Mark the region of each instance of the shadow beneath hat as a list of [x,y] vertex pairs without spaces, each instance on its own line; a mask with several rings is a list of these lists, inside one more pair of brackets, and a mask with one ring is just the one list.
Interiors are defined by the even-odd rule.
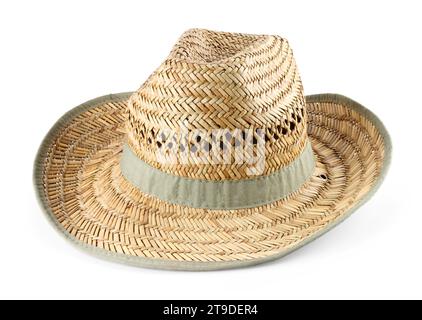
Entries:
[[[341,221],[338,225],[334,225],[329,233],[325,234],[330,228],[309,243],[305,242],[302,247],[297,248],[282,258],[273,260],[266,263],[257,265],[256,267],[264,267],[276,264],[295,262],[310,262],[321,261],[332,258],[334,253],[338,257],[338,261],[344,260],[347,264],[347,259],[352,253],[356,259],[355,253],[360,250],[372,253],[379,250],[378,242],[385,242],[385,237],[391,237],[391,229],[397,222],[397,218],[399,214],[399,204],[393,197],[388,196],[388,192],[381,197],[377,197],[372,201],[365,204],[353,218]],[[386,216],[385,212],[390,212]],[[374,259],[378,255],[373,255]]]

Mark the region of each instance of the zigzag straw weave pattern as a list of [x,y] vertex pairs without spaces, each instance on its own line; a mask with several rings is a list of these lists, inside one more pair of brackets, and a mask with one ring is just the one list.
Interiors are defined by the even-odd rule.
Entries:
[[[212,180],[239,179],[247,178],[246,163],[236,164],[233,158],[228,164],[215,164],[209,156],[209,151],[220,153],[229,145],[234,146],[250,138],[255,144],[264,139],[266,164],[263,174],[269,174],[292,162],[304,148],[306,141],[306,118],[302,85],[292,52],[287,41],[277,36],[260,36],[209,31],[193,29],[183,34],[164,63],[159,67],[129,100],[127,131],[129,145],[136,154],[147,163],[166,172],[180,176]],[[180,147],[175,136],[157,137],[160,130],[166,129],[177,134],[184,120],[189,125],[188,130],[199,129],[206,133],[199,137],[189,136],[187,146],[191,152],[201,153],[205,148],[208,161],[204,163],[174,164],[163,164],[156,161],[156,152],[158,148],[168,149]],[[211,131],[218,128],[249,130],[240,132],[236,136],[228,135],[213,137]],[[253,150],[249,149],[246,157],[252,157]],[[265,135],[256,134],[259,128]]]
[[[61,231],[78,244],[107,256],[144,266],[197,270],[239,266],[251,262],[255,263],[283,255],[313,239],[341,221],[372,194],[381,181],[389,162],[390,144],[388,135],[380,121],[369,111],[350,99],[336,95],[320,95],[304,98],[302,85],[291,50],[286,40],[276,36],[258,36],[212,32],[204,30],[190,30],[183,35],[165,61],[136,92],[98,98],[76,108],[59,120],[45,139],[38,153],[35,171],[36,188],[44,209]],[[137,188],[124,177],[120,166],[123,148],[127,143],[137,156],[149,165],[176,176],[210,180],[247,179],[245,164],[188,163],[183,165],[157,163],[155,153],[161,148],[171,148],[173,136],[158,137],[164,127],[177,133],[183,120],[188,120],[188,130],[201,129],[206,133],[200,137],[189,136],[188,144],[222,153],[225,143],[235,144],[248,138],[241,135],[218,140],[211,133],[214,128],[248,128],[256,140],[264,138],[266,163],[264,176],[293,162],[309,140],[316,163],[310,177],[295,191],[276,201],[255,207],[229,210],[198,208],[166,202]],[[256,129],[265,129],[264,137],[256,134]]]
[[309,133],[318,164],[313,175],[298,191],[284,199],[271,204],[250,209],[232,210],[212,210],[191,208],[170,204],[142,193],[122,177],[119,167],[120,154],[125,135],[124,125],[126,100],[122,97],[95,103],[90,108],[59,127],[40,167],[42,179],[39,186],[57,223],[76,239],[88,245],[104,249],[109,252],[122,253],[132,256],[169,259],[175,261],[228,261],[263,258],[288,249],[340,218],[371,189],[380,176],[384,157],[384,141],[377,128],[363,115],[349,107],[346,101],[338,102],[316,98],[307,104],[309,119]]

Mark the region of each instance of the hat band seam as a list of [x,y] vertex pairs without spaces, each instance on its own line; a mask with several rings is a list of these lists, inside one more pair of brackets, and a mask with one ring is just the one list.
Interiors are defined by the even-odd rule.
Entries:
[[315,168],[315,160],[310,141],[308,139],[301,154],[290,164],[269,175],[240,180],[226,180],[216,181],[183,177],[170,174],[155,168],[145,162],[137,156],[126,143],[123,147],[123,151],[120,162],[121,173],[127,181],[144,193],[154,196],[169,203],[197,208],[226,210],[247,208],[267,204],[284,198],[300,188],[311,176]]

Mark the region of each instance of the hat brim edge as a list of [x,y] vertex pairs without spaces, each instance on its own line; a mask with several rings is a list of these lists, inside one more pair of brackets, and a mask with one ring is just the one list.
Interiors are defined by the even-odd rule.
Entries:
[[327,93],[323,94],[317,94],[306,96],[306,102],[337,102],[347,106],[364,116],[373,123],[383,138],[384,146],[384,159],[380,174],[377,180],[368,192],[345,213],[339,218],[324,228],[316,232],[308,238],[279,253],[267,257],[236,261],[206,262],[187,261],[185,262],[131,256],[120,253],[111,252],[104,249],[91,246],[73,237],[57,220],[48,205],[44,194],[42,182],[43,160],[46,153],[52,141],[56,135],[68,122],[72,118],[105,101],[112,99],[127,99],[133,92],[123,92],[121,93],[104,95],[86,102],[72,109],[63,115],[54,125],[45,136],[42,143],[39,148],[34,161],[33,178],[33,183],[35,190],[37,200],[48,221],[51,223],[58,233],[78,248],[99,258],[111,261],[139,267],[158,269],[186,271],[209,271],[247,267],[279,259],[315,240],[342,222],[369,200],[376,192],[379,188],[384,180],[390,166],[392,153],[392,145],[391,138],[382,121],[371,111],[357,102],[345,96],[338,94]]

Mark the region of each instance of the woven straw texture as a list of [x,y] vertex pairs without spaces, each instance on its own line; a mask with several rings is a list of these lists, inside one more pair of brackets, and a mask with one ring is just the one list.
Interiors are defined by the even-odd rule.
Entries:
[[[119,168],[119,156],[125,139],[124,116],[127,96],[116,96],[95,101],[59,123],[38,155],[36,182],[43,204],[52,216],[55,222],[73,238],[86,245],[102,249],[106,252],[118,253],[141,258],[138,264],[143,265],[143,258],[166,259],[160,267],[165,267],[165,261],[191,262],[198,261],[203,262],[255,260],[280,255],[340,221],[375,185],[381,174],[385,156],[384,139],[379,130],[366,116],[349,107],[353,102],[336,102],[334,98],[314,101],[307,104],[309,134],[317,160],[317,166],[311,179],[299,190],[284,200],[253,209],[222,211],[189,208],[168,204],[140,192],[134,188],[121,176]],[[181,269],[192,269],[185,263]],[[208,266],[200,266],[201,271]]]
[[[192,29],[183,34],[164,63],[159,67],[130,99],[127,127],[129,145],[139,157],[152,166],[175,175],[209,180],[240,179],[248,178],[246,163],[236,164],[233,158],[230,164],[215,164],[207,151],[207,162],[198,164],[193,160],[188,164],[163,164],[156,161],[157,148],[169,151],[177,146],[174,137],[180,133],[181,124],[185,122],[189,124],[190,135],[186,146],[181,146],[199,153],[204,149],[221,155],[229,144],[233,147],[249,138],[256,143],[265,140],[265,152],[266,164],[264,174],[269,174],[292,162],[304,148],[306,143],[306,124],[305,105],[302,85],[291,48],[286,40],[276,36],[260,36]],[[248,136],[242,136],[241,131],[235,136],[212,136],[211,130],[220,128],[231,129],[248,129]],[[174,136],[165,135],[161,137],[157,132],[167,128]],[[198,138],[194,133],[196,128],[204,133]],[[265,137],[258,135],[256,130],[263,130]],[[252,148],[245,157],[253,157]]]
[[[63,233],[82,246],[136,265],[164,268],[196,270],[218,269],[262,262],[283,255],[315,238],[345,218],[376,189],[385,173],[390,155],[390,142],[384,127],[374,115],[350,99],[335,95],[322,95],[305,98],[291,50],[286,40],[275,36],[257,36],[211,32],[203,30],[190,30],[181,37],[168,58],[135,93],[114,95],[98,98],[76,108],[59,120],[44,140],[36,159],[35,184],[42,206]],[[211,180],[248,179],[243,165],[220,165],[191,163],[183,165],[161,165],[154,160],[157,148],[167,147],[171,137],[166,137],[157,145],[157,135],[162,127],[177,131],[182,120],[187,120],[193,129],[203,129],[207,134],[201,138],[217,150],[222,141],[214,141],[210,133],[213,128],[249,128],[253,135],[256,128],[265,128],[266,175],[291,163],[303,149],[309,138],[317,162],[313,174],[299,189],[280,200],[253,208],[230,210],[201,209],[168,203],[142,192],[123,177],[119,166],[123,147],[127,142],[139,158],[154,167],[177,176]],[[222,143],[236,143],[236,136]]]

